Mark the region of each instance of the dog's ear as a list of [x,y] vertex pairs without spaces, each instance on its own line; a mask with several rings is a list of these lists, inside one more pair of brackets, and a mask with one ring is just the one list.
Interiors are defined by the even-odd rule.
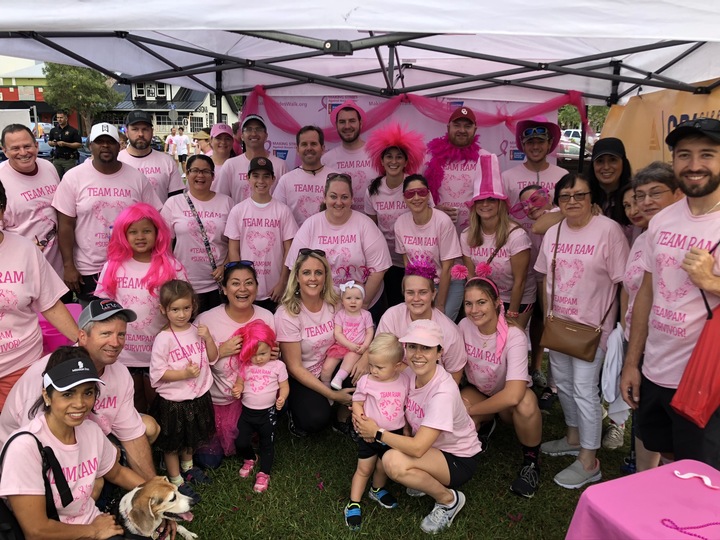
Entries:
[[138,529],[141,535],[146,536],[151,536],[155,528],[155,516],[152,507],[153,500],[152,497],[147,497],[146,502],[147,507],[144,505],[142,500],[133,500],[133,505],[128,515],[129,517]]

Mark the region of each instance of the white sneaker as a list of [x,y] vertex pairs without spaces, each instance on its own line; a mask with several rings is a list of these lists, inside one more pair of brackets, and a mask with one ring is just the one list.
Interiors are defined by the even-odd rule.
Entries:
[[611,422],[608,427],[602,440],[602,447],[609,450],[618,449],[624,445],[625,426],[616,424]]
[[578,459],[568,467],[558,473],[554,478],[555,483],[567,489],[577,489],[591,482],[596,482],[602,479],[600,469],[600,465],[599,460],[596,460],[596,467],[589,471],[585,469],[583,464]]
[[420,490],[408,487],[406,490],[407,495],[411,497],[420,498],[418,497],[423,497],[427,494],[426,493]]
[[436,503],[431,513],[424,518],[421,524],[421,530],[426,533],[431,534],[436,534],[450,527],[455,517],[464,506],[466,500],[464,494],[458,490],[453,490],[456,496],[456,503],[451,507],[444,506]]
[[578,456],[581,448],[580,445],[574,446],[569,444],[566,437],[563,438],[542,443],[540,449],[542,453],[554,456],[560,456],[569,455]]

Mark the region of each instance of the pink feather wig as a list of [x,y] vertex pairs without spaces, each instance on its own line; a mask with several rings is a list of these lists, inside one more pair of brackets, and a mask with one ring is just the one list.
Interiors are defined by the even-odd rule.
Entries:
[[260,343],[266,343],[271,349],[276,346],[276,336],[275,331],[262,320],[254,320],[235,331],[231,337],[239,336],[243,339],[240,353],[234,357],[237,363],[239,371],[242,374],[250,363],[252,358],[257,352]]
[[391,124],[384,127],[379,128],[372,132],[366,144],[366,151],[370,157],[372,165],[380,175],[385,175],[385,169],[382,160],[385,151],[391,148],[397,148],[403,152],[407,160],[404,171],[407,176],[417,173],[422,165],[425,153],[425,145],[422,134],[409,130],[405,127],[398,124]]

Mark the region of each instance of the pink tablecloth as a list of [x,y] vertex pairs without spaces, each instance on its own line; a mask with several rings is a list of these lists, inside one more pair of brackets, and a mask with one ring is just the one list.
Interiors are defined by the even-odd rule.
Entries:
[[720,487],[720,472],[705,464],[692,460],[682,460],[659,468],[591,486],[582,495],[573,516],[566,538],[570,540],[591,539],[637,539],[641,540],[684,539],[690,540],[694,538],[720,539],[720,489],[707,488],[699,478],[683,479],[677,478],[673,471],[683,474],[694,473],[707,476],[715,486]]

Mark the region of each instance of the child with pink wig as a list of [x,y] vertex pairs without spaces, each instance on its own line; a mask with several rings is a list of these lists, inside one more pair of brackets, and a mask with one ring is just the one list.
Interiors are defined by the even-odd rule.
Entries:
[[137,320],[128,324],[124,347],[118,359],[129,368],[135,384],[135,405],[139,412],[146,413],[155,395],[149,381],[149,370],[153,341],[165,323],[159,307],[158,289],[167,281],[174,279],[187,279],[185,269],[174,257],[170,248],[171,234],[164,220],[155,208],[145,203],[138,203],[124,209],[115,220],[108,247],[108,261],[103,266],[95,292],[96,296],[109,298],[136,312]]
[[242,411],[238,424],[238,433],[236,444],[238,454],[244,460],[238,474],[242,478],[250,477],[258,459],[252,447],[251,440],[253,433],[259,434],[259,451],[260,471],[257,473],[253,490],[258,493],[264,492],[268,489],[274,457],[274,437],[278,411],[285,405],[289,392],[289,386],[287,369],[282,361],[272,358],[271,349],[276,346],[276,335],[273,329],[261,320],[254,320],[236,331],[234,335],[242,338],[242,347],[237,357],[239,375],[231,394],[237,399],[242,399]]

